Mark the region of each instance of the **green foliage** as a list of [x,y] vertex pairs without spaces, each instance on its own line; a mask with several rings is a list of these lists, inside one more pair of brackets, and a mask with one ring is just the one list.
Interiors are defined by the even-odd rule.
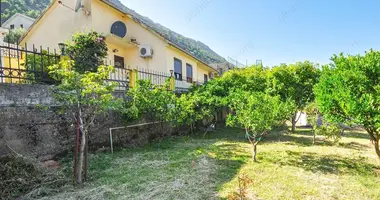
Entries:
[[65,53],[73,60],[75,64],[74,69],[79,72],[84,73],[88,71],[91,72],[96,72],[98,66],[102,65],[104,61],[107,56],[107,51],[108,51],[104,36],[93,31],[87,33],[80,33],[74,34],[72,38],[72,42],[67,42],[67,49]]
[[22,29],[15,29],[17,30],[12,30],[8,33],[6,35],[3,40],[5,42],[13,44],[18,44],[19,40],[24,33],[24,30]]
[[159,121],[161,122],[166,121],[170,121],[169,114],[173,108],[175,101],[175,94],[171,91],[168,90],[169,86],[169,80],[163,86],[157,85],[152,85],[151,80],[139,80],[137,83],[135,88],[131,88],[127,93],[127,96],[130,100],[126,103],[125,108],[124,115],[128,121],[132,120],[136,120],[143,116],[152,121]]
[[306,105],[314,100],[313,87],[317,82],[320,73],[318,69],[314,67],[314,64],[308,61],[303,62],[298,62],[295,64],[275,66],[271,71],[269,79],[270,83],[271,91],[273,94],[280,95],[283,101],[289,99],[295,104],[297,110],[302,110]]
[[[333,65],[328,66],[324,66],[320,80],[314,90],[317,102],[320,110],[327,119],[335,122],[356,123],[364,126],[370,136],[371,140],[378,143],[380,136],[380,52],[371,50],[364,55],[350,56],[346,56],[342,54],[332,56]],[[380,158],[380,152],[377,147],[377,151]]]
[[1,22],[4,22],[9,18],[15,14],[18,13],[24,14],[30,17],[35,18],[39,17],[39,16],[44,9],[48,6],[51,1],[52,0],[1,0]]
[[49,66],[53,65],[58,63],[60,59],[58,55],[50,54],[45,50],[43,50],[41,54],[33,53],[28,53],[26,54],[25,63],[20,64],[25,67],[26,71],[25,78],[26,83],[36,83],[37,81],[40,83],[53,84],[58,83],[49,73]]
[[313,144],[315,141],[315,136],[318,135],[322,135],[329,139],[333,140],[336,144],[341,138],[342,134],[342,129],[338,123],[324,122],[322,121],[323,119],[316,102],[315,101],[305,106],[305,110],[307,114],[307,119],[309,123],[310,123],[312,127],[312,131],[314,135]]
[[319,110],[315,101],[314,101],[310,103],[305,107],[305,109],[307,116],[307,120],[310,124],[311,125],[313,130],[315,130],[318,126],[318,119],[320,115],[320,114]]
[[291,100],[295,107],[294,111],[291,111],[292,115],[292,132],[294,133],[295,129],[295,125],[297,122],[296,116],[297,112],[302,110],[306,105],[314,100],[313,87],[317,82],[320,73],[318,69],[314,67],[314,64],[307,61],[304,62],[298,62],[294,64],[288,65],[282,64],[284,65],[276,66],[271,70],[269,77],[269,83],[270,87],[269,91],[274,95],[280,95],[283,101],[287,100]]
[[[55,99],[68,109],[72,110],[77,110],[78,107],[82,107],[82,112],[87,113],[89,120],[93,118],[95,114],[111,109],[116,109],[120,108],[120,101],[115,101],[112,93],[115,89],[117,85],[113,82],[107,82],[109,75],[115,69],[111,66],[99,66],[97,72],[87,72],[83,74],[73,70],[75,65],[73,61],[67,58],[63,58],[60,63],[49,67],[50,73],[55,80],[62,81],[59,85],[54,88],[54,95]],[[93,121],[91,120],[87,122]]]
[[227,125],[234,126],[240,126],[251,132],[254,138],[263,134],[263,132],[268,132],[276,126],[280,125],[285,120],[289,117],[289,110],[293,108],[289,101],[282,102],[279,96],[272,96],[266,93],[259,92],[255,93],[246,92],[241,90],[237,90],[230,96],[232,104],[229,105],[234,114],[229,114],[227,121]]
[[336,143],[341,139],[341,136],[342,130],[339,125],[340,124],[334,123],[330,124],[324,124],[320,126],[315,129],[315,134],[318,135],[322,135],[326,137],[327,139],[331,139],[332,140]]

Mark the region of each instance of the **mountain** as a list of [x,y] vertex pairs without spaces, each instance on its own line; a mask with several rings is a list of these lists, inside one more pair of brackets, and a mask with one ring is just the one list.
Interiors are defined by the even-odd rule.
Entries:
[[136,20],[146,25],[167,39],[180,47],[199,59],[209,64],[214,63],[223,63],[227,61],[215,52],[209,47],[203,43],[190,38],[184,37],[184,36],[173,31],[160,24],[156,23],[147,17],[141,15],[125,6],[118,0],[104,0],[109,2],[118,8],[126,13],[130,14]]
[[[133,10],[128,8],[122,4],[119,0],[104,0],[109,2],[118,8],[126,13],[130,14],[135,20],[140,22],[146,25],[156,32],[163,36],[168,40],[180,47],[194,56],[199,59],[209,64],[214,63],[222,63],[227,61],[215,52],[209,47],[203,43],[190,38],[188,38],[171,30],[160,24],[156,23],[147,17],[143,16],[139,14]],[[15,13],[20,13],[24,14],[33,18],[37,18],[41,13],[49,4],[52,0],[1,0],[1,22],[5,21]]]
[[52,0],[1,0],[1,23],[5,22],[6,20],[15,14],[18,13],[24,14],[30,17],[35,18],[39,17],[39,16],[44,9],[48,6],[51,1]]

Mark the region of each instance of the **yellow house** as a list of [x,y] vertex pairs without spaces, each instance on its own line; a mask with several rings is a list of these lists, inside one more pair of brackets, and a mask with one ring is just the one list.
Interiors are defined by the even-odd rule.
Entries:
[[33,44],[58,49],[58,43],[64,42],[70,40],[72,35],[77,32],[82,32],[93,30],[106,36],[106,42],[109,50],[108,55],[108,60],[119,68],[144,69],[148,71],[153,70],[157,72],[169,74],[172,71],[177,80],[176,86],[186,88],[194,82],[198,82],[202,83],[213,77],[217,71],[212,67],[183,49],[179,46],[152,29],[133,16],[127,13],[121,5],[117,5],[108,0],[53,0],[50,5],[28,30],[22,39],[21,44]]

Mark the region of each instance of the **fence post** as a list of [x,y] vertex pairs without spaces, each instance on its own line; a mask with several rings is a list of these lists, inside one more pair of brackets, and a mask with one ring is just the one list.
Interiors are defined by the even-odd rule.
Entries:
[[170,79],[170,90],[173,91],[175,90],[175,80],[174,76],[171,76]]
[[130,88],[134,88],[136,85],[136,83],[138,79],[138,73],[137,69],[132,69],[129,73],[129,86]]

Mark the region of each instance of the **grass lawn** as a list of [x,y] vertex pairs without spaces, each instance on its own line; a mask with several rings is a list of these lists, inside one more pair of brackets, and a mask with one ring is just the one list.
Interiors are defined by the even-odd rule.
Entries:
[[273,133],[267,137],[258,146],[258,163],[251,162],[251,146],[244,138],[244,134],[241,130],[230,128],[223,128],[217,132],[208,134],[205,139],[198,136],[188,136],[169,138],[162,141],[139,148],[127,149],[121,149],[113,154],[107,153],[92,154],[90,158],[90,182],[82,188],[60,193],[46,199],[165,199],[224,199],[237,189],[238,177],[245,174],[253,180],[248,191],[248,196],[253,199],[380,199],[380,164],[365,132],[347,132],[338,145],[324,140],[319,136],[316,145],[312,146],[312,137],[310,131],[305,129],[298,129],[297,134],[285,134]]

